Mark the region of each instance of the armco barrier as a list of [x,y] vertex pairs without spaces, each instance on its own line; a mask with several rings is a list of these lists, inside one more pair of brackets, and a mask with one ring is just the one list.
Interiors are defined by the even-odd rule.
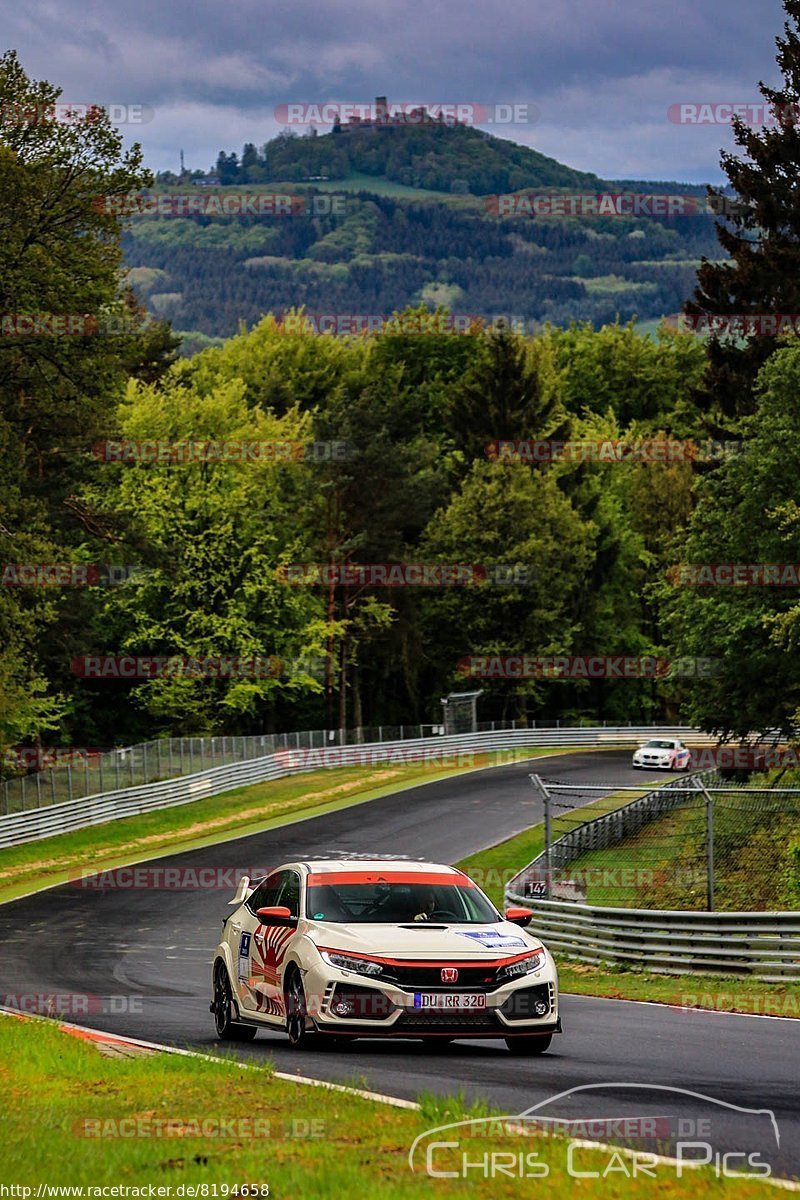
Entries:
[[[536,879],[548,878],[547,855],[542,853],[510,880],[505,889],[506,904],[525,906],[534,912],[530,927],[553,951],[591,964],[625,966],[667,974],[702,972],[748,975],[771,982],[800,977],[800,912],[697,912],[619,908],[531,897],[527,885]],[[680,778],[615,811],[588,822],[554,841],[550,849],[550,872],[561,871],[587,851],[608,846],[637,831],[645,823],[670,810],[684,789],[709,773]]]
[[712,913],[596,907],[577,903],[525,898],[507,889],[507,902],[524,905],[535,912],[530,927],[553,951],[594,965],[607,964],[646,969],[655,973],[678,974],[697,972],[716,972],[732,975],[748,974],[765,981],[800,979],[800,912],[718,912]]
[[32,841],[119,818],[188,803],[248,785],[305,771],[348,765],[430,761],[433,765],[438,757],[453,762],[459,755],[482,751],[511,751],[525,748],[571,746],[586,747],[635,746],[653,736],[680,737],[688,745],[707,744],[708,736],[699,731],[677,727],[630,726],[545,729],[518,729],[334,747],[317,750],[284,750],[259,758],[233,763],[174,779],[107,792],[27,810],[0,817],[0,848]]

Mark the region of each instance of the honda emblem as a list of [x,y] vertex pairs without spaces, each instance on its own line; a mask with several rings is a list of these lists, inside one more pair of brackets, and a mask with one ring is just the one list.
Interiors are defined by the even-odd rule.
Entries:
[[441,979],[443,983],[455,983],[458,979],[458,969],[452,967],[441,968]]

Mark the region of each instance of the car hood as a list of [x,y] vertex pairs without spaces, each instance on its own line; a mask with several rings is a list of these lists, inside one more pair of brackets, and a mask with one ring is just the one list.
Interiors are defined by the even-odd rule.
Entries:
[[518,955],[543,945],[539,939],[519,926],[506,922],[491,925],[461,924],[441,925],[435,922],[420,922],[407,925],[381,924],[344,924],[329,922],[308,922],[307,934],[316,945],[356,953],[409,959],[419,961],[426,959],[438,960],[444,957],[478,961]]

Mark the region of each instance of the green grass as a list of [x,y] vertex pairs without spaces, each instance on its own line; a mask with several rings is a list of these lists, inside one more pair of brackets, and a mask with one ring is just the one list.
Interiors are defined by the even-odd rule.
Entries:
[[[244,193],[252,194],[278,191],[284,193],[298,193],[308,190],[323,192],[368,192],[375,195],[414,200],[425,199],[443,201],[471,199],[475,203],[475,198],[472,194],[462,195],[405,185],[377,176],[355,172],[345,177],[326,180],[278,180],[249,184],[228,185],[222,190],[225,194]],[[160,189],[182,194],[188,192],[185,186],[174,185]],[[198,192],[205,192],[205,188],[197,188]]]
[[[610,847],[587,852],[570,864],[569,873],[586,879],[586,903],[607,906],[704,911],[707,903],[706,816],[704,803],[697,800],[648,823],[637,833]],[[719,795],[714,803],[714,867],[715,907],[721,911],[781,911],[797,909],[800,898],[800,877],[793,847],[800,846],[800,807],[787,796],[778,796],[770,803],[764,798],[759,806],[747,807],[747,791],[737,795]]]
[[[521,833],[490,848],[466,857],[456,865],[469,874],[498,907],[502,907],[505,887],[511,878],[544,850],[544,825],[540,823]],[[625,805],[637,798],[636,794],[617,792],[603,796],[581,807],[579,811],[579,818],[570,821],[570,828],[576,828],[580,825]],[[559,829],[554,829],[554,838],[559,836]],[[642,794],[646,793],[648,787],[642,787]]]
[[800,1018],[800,982],[770,983],[751,978],[709,973],[668,976],[641,971],[632,971],[559,960],[559,984],[561,992],[616,999],[648,1001],[689,1009],[711,1009],[717,1011]]
[[43,887],[60,883],[85,874],[185,850],[193,849],[380,797],[406,787],[421,784],[472,769],[569,751],[567,747],[555,751],[539,747],[497,752],[465,752],[443,758],[441,768],[432,763],[388,764],[326,769],[250,786],[176,807],[113,821],[0,851],[0,903]]
[[[563,992],[618,999],[643,1000],[690,1008],[702,1008],[800,1018],[800,983],[767,983],[760,980],[710,973],[669,976],[613,967],[598,967],[559,957],[558,962],[560,987]],[[544,826],[540,823],[518,835],[460,861],[457,865],[472,877],[502,910],[504,891],[509,879],[544,850]],[[580,808],[581,821],[570,821],[570,828],[627,804],[637,797],[632,793],[612,793]],[[587,861],[609,852],[598,852],[579,859],[581,869]],[[628,857],[625,866],[635,865]],[[640,898],[632,889],[632,899]],[[578,870],[577,862],[571,869]]]
[[582,283],[589,294],[600,294],[607,295],[627,293],[636,293],[643,294],[658,291],[656,283],[633,281],[619,275],[610,274],[605,276],[588,277],[571,276],[574,281]]
[[[491,1179],[433,1179],[424,1172],[424,1153],[412,1174],[407,1156],[415,1137],[440,1124],[488,1114],[483,1104],[466,1106],[461,1098],[424,1098],[421,1112],[391,1107],[343,1092],[303,1086],[276,1078],[268,1065],[249,1069],[236,1064],[160,1054],[126,1059],[102,1057],[94,1046],[70,1037],[50,1023],[1,1018],[0,1023],[0,1074],[5,1098],[0,1128],[3,1151],[3,1185],[164,1187],[172,1200],[192,1187],[206,1188],[195,1195],[214,1197],[214,1186],[259,1185],[275,1198],[402,1200],[425,1196],[513,1198],[540,1193],[541,1180],[522,1185],[520,1179],[500,1174]],[[709,1170],[692,1171],[689,1184],[676,1178],[674,1167],[662,1166],[653,1178],[625,1179],[618,1167],[602,1184],[602,1195],[661,1199],[690,1195],[705,1200],[725,1194],[744,1199],[765,1195],[759,1182],[719,1181]],[[546,1195],[559,1200],[576,1195],[576,1180],[566,1172],[566,1142],[557,1138],[519,1139],[507,1134],[461,1140],[471,1160],[488,1152],[534,1152],[547,1167]],[[603,1171],[611,1159],[608,1151],[580,1150],[581,1169]]]
[[452,193],[408,186],[380,177],[364,174],[354,173],[346,178],[300,183],[282,183],[280,187],[288,189],[295,188],[299,190],[310,188],[319,191],[327,191],[368,192],[375,195],[411,200],[428,199],[442,201],[456,198]]

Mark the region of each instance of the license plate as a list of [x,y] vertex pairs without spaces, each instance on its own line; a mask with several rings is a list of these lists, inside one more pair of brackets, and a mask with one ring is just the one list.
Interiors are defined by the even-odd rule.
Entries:
[[455,1010],[477,1010],[486,1008],[486,995],[481,993],[424,993],[416,992],[414,996],[414,1008]]

